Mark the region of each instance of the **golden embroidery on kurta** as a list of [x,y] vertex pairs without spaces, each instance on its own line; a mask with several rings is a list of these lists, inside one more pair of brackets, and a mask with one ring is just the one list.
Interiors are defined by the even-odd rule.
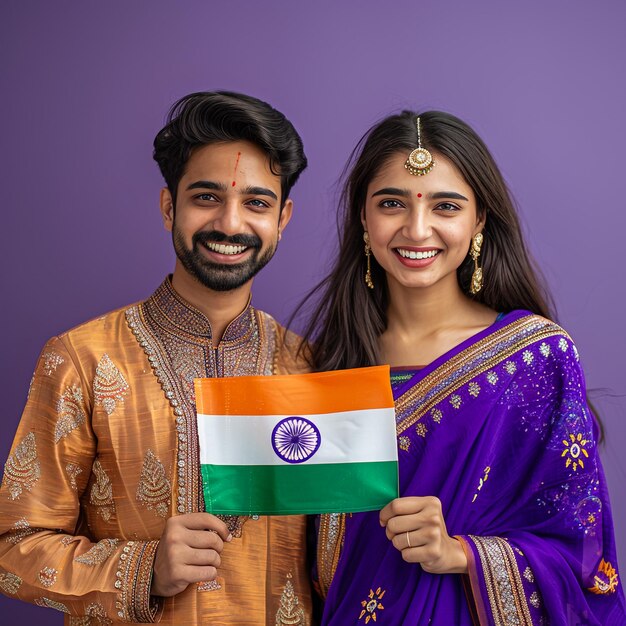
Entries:
[[618,584],[618,575],[611,563],[602,559],[598,567],[598,571],[594,577],[594,585],[587,589],[595,594],[610,594],[616,591]]
[[159,516],[166,517],[169,510],[169,504],[171,496],[171,486],[162,463],[158,459],[152,451],[148,448],[144,461],[139,482],[136,493],[136,499],[150,510],[154,509]]
[[119,539],[113,539],[107,538],[101,540],[84,553],[74,558],[76,562],[91,566],[94,566],[102,563],[114,553],[119,542]]
[[97,619],[97,623],[103,625],[107,625],[112,624],[112,620],[107,617],[106,611],[104,607],[99,603],[90,603],[86,608],[86,612],[87,616]]
[[19,588],[22,583],[22,579],[16,575],[12,573],[8,572],[0,572],[0,589],[5,593],[11,595],[15,595]]
[[193,387],[193,378],[238,375],[271,375],[276,349],[276,324],[271,317],[248,307],[228,325],[218,346],[213,345],[210,323],[205,315],[182,301],[167,279],[148,300],[138,306],[127,309],[125,313],[129,327],[144,351],[159,383],[172,407],[176,420],[178,443],[176,466],[178,490],[175,509],[181,514],[205,509],[200,479],[198,439]]
[[406,436],[400,436],[398,439],[398,445],[400,449],[406,452],[408,452],[410,448],[411,442],[410,438]]
[[71,463],[67,463],[65,469],[70,481],[70,486],[72,490],[77,491],[77,478],[79,474],[83,471],[81,467],[75,463],[69,462]]
[[31,491],[35,484],[39,480],[41,473],[40,463],[37,457],[35,434],[32,431],[21,440],[7,460],[5,465],[4,480],[12,500],[19,499],[24,490]]
[[224,515],[221,514],[216,516],[226,524],[230,533],[231,533],[234,538],[238,538],[242,536],[244,524],[251,518],[248,516]]
[[93,466],[92,471],[96,478],[91,488],[90,497],[90,503],[97,507],[97,511],[105,521],[109,521],[115,512],[115,506],[113,496],[112,484],[98,459],[95,459]]
[[32,393],[34,381],[35,379],[35,374],[33,374],[30,381],[27,393],[27,400],[29,400]]
[[69,619],[69,626],[92,626],[92,622],[90,617],[86,616],[78,617],[71,616]]
[[276,626],[306,626],[307,622],[306,615],[294,590],[292,582],[292,575],[288,572],[286,583],[280,598],[280,602],[275,621]]
[[50,567],[43,567],[38,574],[38,579],[43,586],[47,588],[51,587],[56,583],[58,571],[54,568]]
[[216,578],[215,580],[205,581],[197,583],[197,591],[200,592],[220,590],[222,587]]
[[46,376],[51,376],[62,363],[64,363],[64,360],[62,356],[53,351],[47,351],[42,354],[43,364],[43,371]]
[[362,610],[359,616],[359,620],[365,618],[364,623],[367,624],[371,621],[377,622],[377,611],[381,611],[385,609],[380,601],[381,601],[387,590],[381,590],[381,586],[374,592],[371,588],[369,594],[365,600],[361,601]]
[[39,606],[44,607],[51,608],[69,614],[70,612],[69,608],[65,604],[43,597],[34,600],[34,603]]
[[75,385],[67,388],[57,402],[57,412],[58,416],[55,428],[55,443],[58,443],[62,438],[66,437],[75,429],[85,423],[86,417],[83,405],[83,394],[81,389]]
[[22,517],[13,524],[12,529],[7,535],[5,541],[15,545],[28,536],[37,532],[36,529],[31,528],[29,523],[25,517]]
[[125,378],[107,354],[104,354],[100,360],[96,369],[93,385],[94,400],[96,405],[101,405],[104,409],[107,415],[111,415],[115,410],[118,403],[123,403],[125,395],[128,395],[130,388]]
[[153,623],[158,607],[154,598],[150,596],[150,587],[152,579],[152,567],[159,541],[142,542],[128,541],[124,547],[119,558],[114,586],[118,591],[116,605],[118,610],[117,615],[122,621],[144,623],[142,622]]

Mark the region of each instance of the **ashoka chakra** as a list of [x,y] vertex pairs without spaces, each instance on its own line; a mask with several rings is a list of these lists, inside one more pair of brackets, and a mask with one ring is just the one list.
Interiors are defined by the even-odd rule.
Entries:
[[319,430],[312,422],[305,418],[296,416],[292,416],[283,419],[275,426],[272,432],[272,445],[275,452],[281,459],[289,463],[301,463],[311,458],[317,451],[321,442],[321,436]]

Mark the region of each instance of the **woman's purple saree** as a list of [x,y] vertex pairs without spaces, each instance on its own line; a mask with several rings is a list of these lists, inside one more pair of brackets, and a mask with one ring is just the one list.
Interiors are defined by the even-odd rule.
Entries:
[[375,513],[321,516],[318,551],[319,585],[327,594],[323,623],[335,626],[362,625],[461,625],[596,624],[604,626],[626,624],[625,604],[617,569],[615,544],[606,485],[597,452],[593,420],[586,404],[584,381],[575,345],[555,323],[519,310],[447,353],[395,389],[401,495],[434,495],[441,499],[448,532],[460,539],[468,557],[470,576],[427,574],[418,564],[406,563],[387,539]]

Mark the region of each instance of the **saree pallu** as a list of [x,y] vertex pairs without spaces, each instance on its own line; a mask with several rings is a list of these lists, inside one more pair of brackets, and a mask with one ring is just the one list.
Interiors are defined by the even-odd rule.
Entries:
[[569,337],[555,323],[524,311],[515,311],[412,375],[395,389],[401,496],[437,496],[441,501],[448,533],[461,541],[468,559],[469,575],[428,574],[418,564],[405,562],[381,529],[378,513],[321,516],[317,565],[320,589],[326,596],[323,624],[338,626],[375,624],[382,625],[558,625],[593,624],[605,626],[626,624],[626,610],[616,562],[616,551],[607,489],[596,446],[595,424],[586,403],[584,380],[577,351]]

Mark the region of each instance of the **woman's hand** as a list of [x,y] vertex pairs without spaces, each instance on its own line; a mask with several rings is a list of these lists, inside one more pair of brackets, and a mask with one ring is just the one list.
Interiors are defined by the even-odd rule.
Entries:
[[401,553],[404,560],[413,563],[419,563],[426,572],[439,574],[450,573],[468,573],[467,559],[459,541],[448,535],[442,511],[441,502],[437,497],[404,497],[393,500],[380,513],[380,525],[385,527],[387,536]]

